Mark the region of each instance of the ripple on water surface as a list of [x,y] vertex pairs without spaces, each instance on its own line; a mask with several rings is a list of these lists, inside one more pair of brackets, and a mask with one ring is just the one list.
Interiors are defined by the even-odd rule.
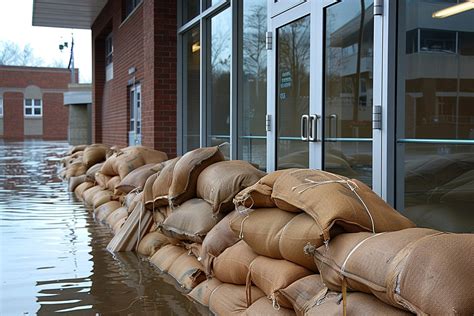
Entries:
[[109,229],[96,223],[87,209],[67,192],[67,185],[57,178],[58,163],[68,148],[67,143],[35,141],[15,142],[4,142],[0,140],[0,276],[1,283],[0,298],[0,315],[40,314],[47,315],[53,313],[91,315],[101,314],[126,315],[134,314],[185,315],[209,314],[202,307],[190,301],[176,289],[174,282],[169,276],[159,274],[148,262],[140,260],[134,253],[110,254],[105,248],[112,235]]

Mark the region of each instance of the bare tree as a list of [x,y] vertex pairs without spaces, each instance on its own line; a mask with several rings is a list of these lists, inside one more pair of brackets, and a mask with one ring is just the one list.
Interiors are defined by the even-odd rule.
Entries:
[[21,48],[18,44],[11,41],[2,41],[0,44],[0,65],[25,66],[39,66],[43,64],[43,60],[35,56],[32,47],[28,44]]

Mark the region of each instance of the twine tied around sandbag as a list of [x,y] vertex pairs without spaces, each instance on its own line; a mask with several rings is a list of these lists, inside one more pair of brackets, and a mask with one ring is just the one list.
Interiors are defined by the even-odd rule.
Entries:
[[270,299],[272,302],[272,307],[276,310],[280,310],[281,307],[280,306],[276,298],[276,297],[275,293],[273,293],[267,298]]
[[[248,214],[248,213],[253,207],[255,203],[253,198],[250,194],[246,194],[243,199],[242,201],[236,201],[235,206],[236,204],[236,210],[241,214]],[[251,204],[249,207],[245,207],[246,201],[250,199],[251,200]]]
[[371,221],[372,233],[376,234],[375,227],[373,217],[371,213],[366,204],[360,196],[357,191],[359,187],[353,180],[340,178],[340,176],[334,175],[340,179],[336,180],[331,180],[317,181],[310,179],[306,178],[304,179],[305,183],[300,184],[291,188],[292,191],[296,191],[299,187],[307,186],[296,193],[301,194],[308,190],[316,187],[321,185],[339,183],[347,186],[355,195],[364,207]]
[[241,241],[244,237],[243,230],[245,221],[249,218],[250,214],[247,214],[243,220],[242,221],[240,227],[239,238]]

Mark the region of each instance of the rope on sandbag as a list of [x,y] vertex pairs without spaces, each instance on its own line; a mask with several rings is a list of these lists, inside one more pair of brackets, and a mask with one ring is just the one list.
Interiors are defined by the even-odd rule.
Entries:
[[251,215],[247,214],[245,218],[242,220],[239,234],[239,239],[241,239],[242,240],[244,236],[243,231],[243,227],[245,222],[249,217]]
[[372,228],[372,233],[374,234],[376,233],[374,220],[372,215],[366,204],[356,190],[360,187],[353,180],[343,179],[336,175],[334,175],[340,179],[338,180],[331,180],[317,181],[307,178],[303,181],[307,181],[306,182],[293,187],[292,188],[292,192],[303,186],[308,186],[296,193],[301,194],[308,190],[316,187],[321,185],[337,183],[345,185],[352,191],[364,207],[370,219]]
[[272,307],[276,310],[280,310],[281,307],[280,306],[276,298],[276,297],[275,293],[273,293],[267,298],[270,299],[272,302]]

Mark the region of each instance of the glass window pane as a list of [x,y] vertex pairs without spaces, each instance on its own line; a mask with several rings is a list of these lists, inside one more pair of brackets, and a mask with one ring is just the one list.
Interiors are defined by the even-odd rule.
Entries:
[[370,186],[372,185],[372,142],[373,58],[374,35],[373,28],[373,1],[367,0],[363,8],[360,1],[344,1],[330,7],[326,10],[325,75],[324,107],[325,121],[324,169],[345,176],[358,179]]
[[240,97],[241,96],[238,121],[239,139],[239,151],[238,155],[239,159],[246,160],[256,164],[262,169],[266,169],[266,139],[265,118],[267,110],[267,55],[265,39],[265,35],[267,28],[267,0],[243,0],[243,15],[242,28],[243,32],[242,39],[243,46],[242,53],[242,81],[239,85],[241,89]]
[[31,106],[32,104],[32,99],[25,99],[25,105],[27,106]]
[[[474,99],[474,43],[474,11],[468,11],[445,18],[433,18],[433,13],[456,4],[455,1],[417,1],[403,0],[398,2],[398,41],[397,124],[397,209],[410,218],[418,225],[442,230],[458,232],[473,232],[474,222]],[[414,29],[420,30],[420,50],[410,54],[404,47],[408,33]],[[416,15],[406,14],[417,11]]]
[[34,101],[34,105],[37,106],[41,106],[41,99],[35,99]]
[[183,116],[182,120],[183,124],[183,151],[186,152],[200,147],[200,31],[198,26],[183,34],[183,109]]
[[182,0],[183,12],[183,24],[184,24],[200,14],[200,0]]
[[28,115],[32,115],[32,108],[25,108],[25,114]]
[[39,108],[35,108],[34,110],[34,114],[37,115],[41,115],[41,109]]
[[[214,146],[230,141],[230,75],[231,53],[231,10],[228,8],[211,19],[211,39],[208,57],[209,66],[208,83],[207,83],[209,94],[207,109],[208,120],[207,143],[208,146]],[[224,153],[228,156],[229,153]]]

